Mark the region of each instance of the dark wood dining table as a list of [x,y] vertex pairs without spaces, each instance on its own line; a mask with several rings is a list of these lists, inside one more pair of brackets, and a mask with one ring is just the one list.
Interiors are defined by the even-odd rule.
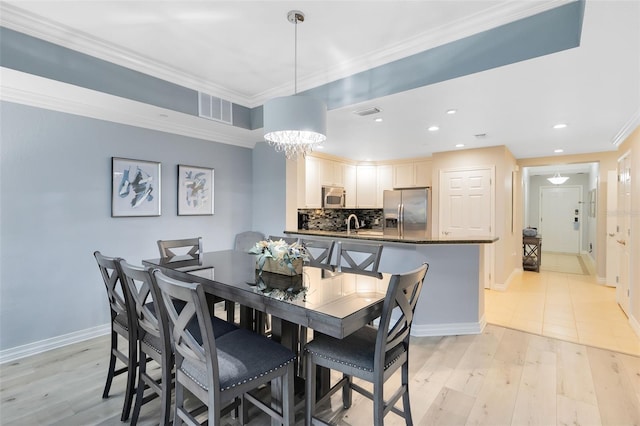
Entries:
[[[256,269],[256,256],[242,251],[225,250],[213,252],[206,252],[194,257],[189,255],[143,260],[143,265],[159,269],[168,276],[184,281],[201,283],[206,293],[236,302],[241,306],[240,325],[249,328],[253,309],[271,315],[271,331],[273,339],[288,347],[301,356],[297,333],[300,326],[338,338],[344,338],[380,316],[385,295],[391,275],[382,273],[382,278],[339,272],[305,265],[301,275],[289,276],[266,272],[259,273]],[[322,395],[328,388],[329,371],[323,371],[318,382],[322,384],[318,394]]]

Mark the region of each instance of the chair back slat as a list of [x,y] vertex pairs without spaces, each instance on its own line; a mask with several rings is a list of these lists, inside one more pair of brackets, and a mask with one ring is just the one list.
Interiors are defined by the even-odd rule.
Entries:
[[306,248],[308,259],[308,265],[333,270],[335,267],[331,264],[333,256],[333,252],[335,244],[335,241],[331,240],[324,240],[302,239],[301,242],[302,246]]
[[[203,252],[203,248],[202,237],[195,238],[171,240],[158,240],[157,242],[161,258],[172,257],[183,254],[187,254],[195,257],[200,256]],[[175,249],[182,249],[181,252]]]
[[132,265],[121,259],[120,264],[120,268],[123,274],[123,278],[132,301],[135,308],[135,317],[138,323],[139,338],[143,339],[147,333],[157,338],[161,338],[161,332],[152,292],[150,271],[146,268]]
[[[185,360],[192,363],[201,371],[208,371],[207,377],[211,380],[206,384],[209,391],[219,392],[219,386],[215,385],[219,380],[217,356],[212,324],[204,290],[200,284],[183,282],[170,278],[158,270],[153,270],[153,280],[159,291],[163,309],[167,311],[168,327],[173,339],[176,367],[176,371],[180,370]],[[196,318],[202,333],[202,343],[198,342],[189,329],[189,325]]]
[[337,269],[340,271],[372,276],[382,278],[382,274],[378,271],[383,247],[381,244],[376,245],[344,242],[338,242],[339,252]]
[[[408,273],[392,275],[383,305],[376,343],[375,356],[375,365],[382,368],[378,371],[384,371],[385,355],[399,344],[403,343],[408,349],[411,325],[413,320],[415,309],[429,265],[425,263],[419,268]],[[398,318],[392,317],[399,314]]]
[[126,299],[126,295],[121,278],[121,274],[119,264],[120,258],[109,257],[102,255],[98,250],[94,253],[99,269],[105,285],[109,302],[111,312],[112,320],[118,315],[124,315],[129,321]]

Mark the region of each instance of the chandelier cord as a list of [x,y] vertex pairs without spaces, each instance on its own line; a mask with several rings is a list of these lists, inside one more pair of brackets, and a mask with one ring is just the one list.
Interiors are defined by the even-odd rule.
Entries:
[[297,31],[298,19],[299,21],[297,14],[296,14],[294,26],[294,95],[297,95]]

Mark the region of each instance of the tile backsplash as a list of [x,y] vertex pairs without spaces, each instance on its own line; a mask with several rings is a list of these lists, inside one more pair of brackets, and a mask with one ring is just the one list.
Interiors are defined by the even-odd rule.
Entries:
[[381,228],[383,214],[381,209],[299,209],[298,214],[309,214],[309,230],[341,231],[346,229],[345,219],[352,214],[355,214],[361,222],[365,220],[365,228]]

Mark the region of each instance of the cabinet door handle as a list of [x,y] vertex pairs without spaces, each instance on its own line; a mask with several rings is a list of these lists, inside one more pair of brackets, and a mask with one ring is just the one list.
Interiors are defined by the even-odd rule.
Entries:
[[626,241],[624,240],[617,240],[618,243],[622,245],[626,246]]
[[613,237],[616,235],[613,233],[609,233],[609,235],[608,233],[609,237]]

